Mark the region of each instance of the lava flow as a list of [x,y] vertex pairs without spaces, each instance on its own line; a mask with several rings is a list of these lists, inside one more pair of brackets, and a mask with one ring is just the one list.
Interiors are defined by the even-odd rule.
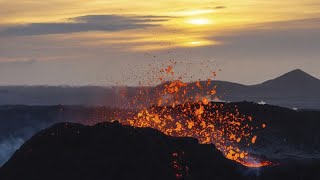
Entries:
[[[132,116],[128,118],[119,118],[122,124],[138,127],[148,127],[156,129],[167,135],[178,137],[192,137],[198,139],[200,144],[213,144],[223,153],[226,158],[240,163],[245,166],[254,168],[271,165],[271,162],[263,160],[250,154],[249,152],[240,148],[249,146],[256,143],[257,137],[253,132],[253,130],[266,128],[266,123],[256,127],[253,118],[240,113],[237,107],[233,107],[227,103],[219,102],[212,102],[211,99],[218,99],[216,95],[217,88],[209,78],[205,83],[199,81],[193,84],[189,84],[182,82],[181,78],[177,80],[170,79],[169,81],[164,77],[168,76],[172,78],[174,75],[173,66],[168,66],[167,68],[158,70],[160,75],[158,79],[163,83],[152,91],[147,88],[143,88],[133,100],[133,104],[141,110],[137,112],[133,110]],[[212,76],[216,75],[213,71]],[[195,96],[193,92],[197,92]]]

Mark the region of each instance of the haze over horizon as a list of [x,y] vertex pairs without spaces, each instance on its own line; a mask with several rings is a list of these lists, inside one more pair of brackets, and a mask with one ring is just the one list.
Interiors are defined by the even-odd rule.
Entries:
[[[129,84],[121,83],[123,84],[118,83],[112,84],[80,84],[76,85],[64,84],[18,84],[1,84],[0,82],[0,87],[8,87],[13,86],[11,87],[18,86],[49,86],[56,87],[60,86],[63,87],[72,86],[76,87],[95,86],[107,87],[124,86],[132,87],[145,86],[156,86],[162,84],[161,82],[154,81],[156,82],[153,84],[133,84]],[[285,75],[289,75],[289,78],[292,79],[296,78],[298,75],[301,81],[302,79],[300,78],[307,78],[311,77],[316,79],[320,82],[319,78],[300,69],[293,69],[293,70],[281,74],[275,77],[270,77],[270,79],[265,79],[259,82],[252,84],[247,84],[239,82],[224,80],[217,78],[212,80],[214,81],[218,81],[227,82],[244,85],[247,86],[252,86],[261,84],[266,83],[266,82],[275,80]],[[194,80],[192,79],[186,79],[188,80],[182,79],[187,83],[193,83],[199,80],[199,79]],[[207,79],[203,78],[205,79],[200,79],[200,81],[207,81]]]
[[[90,85],[114,85],[118,82],[125,81],[126,85],[137,85],[139,80],[126,81],[131,75],[130,71],[142,76],[149,70],[147,66],[151,64],[160,64],[171,60],[194,64],[189,73],[194,75],[192,80],[205,79],[205,75],[198,73],[202,63],[210,66],[213,70],[222,69],[217,75],[216,79],[249,85],[256,84],[275,78],[294,69],[301,69],[319,79],[320,55],[320,3],[316,0],[305,0],[261,1],[249,0],[239,1],[233,0],[219,1],[203,0],[205,1],[185,0],[174,1],[164,0],[147,2],[143,1],[113,0],[108,1],[100,0],[91,1],[77,0],[68,1],[52,0],[41,2],[34,0],[5,0],[0,2],[1,7],[0,14],[0,85],[69,85],[73,86]],[[184,68],[179,66],[177,71]]]

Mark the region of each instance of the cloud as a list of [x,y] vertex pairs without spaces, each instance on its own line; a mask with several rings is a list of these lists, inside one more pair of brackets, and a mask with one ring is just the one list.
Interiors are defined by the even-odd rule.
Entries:
[[218,6],[214,7],[214,9],[224,9],[228,7],[225,6]]
[[168,21],[170,17],[166,16],[131,16],[109,15],[88,15],[86,16],[82,16],[70,18],[69,17],[68,22],[44,23],[33,23],[27,24],[15,25],[8,27],[1,27],[0,36],[23,36],[38,35],[59,34],[74,33],[78,32],[99,31],[121,31],[125,30],[146,28],[155,26],[159,26],[159,22]]
[[227,33],[222,36],[213,36],[210,38],[222,42],[221,46],[216,47],[216,53],[235,54],[235,57],[255,57],[255,59],[262,59],[262,57],[280,56],[289,57],[294,56],[302,58],[310,58],[310,56],[319,56],[320,37],[319,35],[320,25],[319,27],[320,19],[303,19],[299,20],[287,21],[255,25],[251,28],[232,33]]
[[9,68],[16,67],[24,67],[32,65],[38,62],[36,61],[38,60],[32,59],[28,59],[26,60],[22,60],[6,61],[1,61],[0,59],[0,69],[3,68],[7,68],[11,67]]

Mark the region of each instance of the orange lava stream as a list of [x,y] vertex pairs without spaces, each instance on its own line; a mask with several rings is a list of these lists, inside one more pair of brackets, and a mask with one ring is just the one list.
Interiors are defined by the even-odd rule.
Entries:
[[244,162],[246,161],[238,162],[245,166],[251,168],[258,168],[266,166],[270,166],[274,164],[273,163],[269,161],[267,161],[263,160],[265,161],[253,162]]

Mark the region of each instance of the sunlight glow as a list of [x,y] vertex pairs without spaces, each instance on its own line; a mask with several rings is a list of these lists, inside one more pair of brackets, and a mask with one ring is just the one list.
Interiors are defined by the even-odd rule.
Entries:
[[187,21],[189,24],[198,25],[204,25],[211,24],[211,21],[209,19],[205,18],[194,18],[190,19]]
[[185,44],[184,46],[189,47],[196,47],[203,46],[220,44],[217,42],[206,40],[198,40],[196,41],[192,41]]
[[185,11],[179,12],[176,14],[181,15],[189,16],[198,15],[207,14],[215,12],[214,10],[210,9],[199,9],[197,10]]
[[[106,16],[105,20],[114,19],[117,31],[108,29],[104,30],[100,28],[101,32],[93,31],[86,32],[81,30],[79,33],[69,33],[69,29],[64,33],[58,35],[34,33],[43,36],[54,36],[56,41],[63,41],[67,38],[71,38],[74,42],[79,41],[84,46],[92,47],[93,46],[117,47],[118,49],[133,50],[146,48],[144,50],[154,50],[171,49],[179,47],[194,47],[211,45],[215,45],[223,42],[216,43],[213,39],[224,34],[242,32],[247,30],[251,31],[256,26],[273,29],[280,26],[279,22],[316,18],[320,18],[320,6],[310,6],[310,4],[316,4],[320,0],[287,0],[281,1],[275,0],[271,0],[266,3],[264,1],[250,0],[245,0],[241,1],[233,0],[217,2],[212,2],[212,0],[185,0],[173,1],[169,0],[149,1],[138,0],[134,1],[126,0],[93,0],[89,1],[83,0],[48,0],[41,3],[37,0],[0,0],[0,6],[5,8],[0,9],[0,32],[8,27],[17,26],[24,29],[21,25],[26,24],[39,29],[36,23],[42,23],[45,28],[48,24],[45,23],[69,24],[72,23],[73,19],[81,16],[100,15]],[[95,29],[93,23],[89,23],[81,25]],[[91,17],[89,21],[95,21],[96,17]],[[309,26],[318,26],[315,22]],[[296,28],[300,28],[299,24]]]

